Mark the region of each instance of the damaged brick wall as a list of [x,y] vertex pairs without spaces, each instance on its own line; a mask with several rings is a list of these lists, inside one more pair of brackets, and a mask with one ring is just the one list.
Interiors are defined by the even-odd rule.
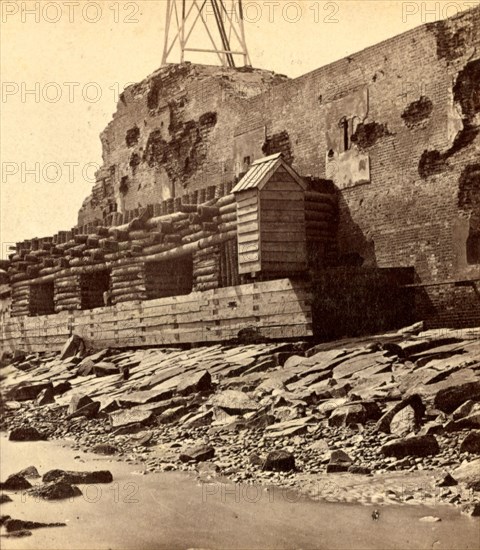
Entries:
[[[104,199],[87,200],[79,219],[98,215],[102,210],[114,207],[129,209],[177,195],[187,190],[231,180],[242,170],[237,165],[281,149],[301,175],[332,179],[341,191],[338,242],[339,257],[347,263],[355,258],[366,267],[414,267],[416,283],[437,283],[479,276],[479,266],[471,262],[473,255],[467,249],[478,206],[462,207],[458,196],[465,167],[479,163],[479,115],[480,6],[445,21],[424,25],[290,81],[262,71],[245,72],[190,65],[170,66],[123,93],[116,115],[102,136],[105,166],[100,172],[95,194],[105,188]],[[471,288],[451,286],[430,286],[419,289],[418,313],[433,326],[439,321],[454,326],[480,324],[480,304],[477,293]],[[120,198],[120,181],[128,175],[128,192]],[[135,125],[141,130],[136,144],[135,129]],[[128,130],[132,139],[125,143]]]
[[[480,8],[475,8],[446,21],[420,27],[274,88],[265,94],[250,100],[237,132],[245,132],[264,125],[269,136],[282,132],[288,133],[295,168],[304,175],[332,178],[340,189],[339,253],[343,262],[354,257],[366,267],[414,267],[417,283],[434,283],[480,277],[480,266],[471,263],[476,253],[470,249],[477,243],[475,235],[477,204],[466,210],[459,205],[458,197],[463,170],[478,161],[480,148],[479,123]],[[425,287],[418,293],[429,299],[429,308],[423,307],[419,298],[418,313],[434,327],[441,318],[442,325],[469,326],[480,323],[480,303],[478,295],[470,286],[457,288],[452,285]],[[361,100],[362,92],[366,94],[366,109]],[[456,304],[456,315],[445,313],[453,312],[452,303]],[[362,173],[362,162],[368,168]]]
[[268,71],[252,69],[233,69],[188,64],[170,65],[159,70],[140,83],[130,86],[122,93],[113,119],[101,135],[104,164],[97,174],[97,182],[90,197],[86,199],[79,213],[79,226],[103,218],[112,211],[122,212],[151,204],[211,185],[234,180],[232,140],[234,126],[239,122],[241,114],[238,103],[262,92],[287,78]]

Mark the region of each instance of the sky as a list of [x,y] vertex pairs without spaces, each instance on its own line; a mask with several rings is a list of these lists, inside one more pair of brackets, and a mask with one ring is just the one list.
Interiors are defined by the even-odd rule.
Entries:
[[[78,209],[93,187],[95,170],[101,165],[101,146],[99,136],[115,112],[119,94],[127,84],[140,81],[161,66],[166,18],[166,0],[128,0],[20,1],[0,0],[0,58],[1,76],[0,117],[0,257],[6,257],[9,245],[28,238],[48,236],[76,225]],[[356,0],[325,1],[315,0],[244,0],[246,38],[253,66],[296,77],[425,23],[445,18],[479,4],[480,0],[460,2],[444,1],[414,2],[410,1]],[[215,64],[218,59],[208,54],[193,53],[186,58],[193,62]],[[203,36],[192,34],[192,46],[204,46]],[[178,62],[180,57],[174,50],[167,61]],[[215,23],[211,13],[207,22]]]

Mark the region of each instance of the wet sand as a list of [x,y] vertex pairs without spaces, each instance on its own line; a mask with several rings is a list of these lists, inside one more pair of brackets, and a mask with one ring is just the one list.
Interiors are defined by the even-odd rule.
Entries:
[[[372,520],[373,507],[351,504],[339,504],[310,501],[292,492],[280,488],[230,484],[218,481],[204,485],[189,475],[171,472],[141,475],[142,465],[128,464],[75,451],[59,442],[9,442],[3,434],[0,439],[1,464],[0,479],[28,466],[35,465],[41,474],[52,468],[83,470],[110,469],[114,475],[114,484],[81,486],[83,496],[70,500],[51,502],[36,499],[29,495],[11,494],[13,502],[1,505],[1,513],[20,519],[44,522],[66,522],[68,527],[46,528],[32,531],[32,537],[1,539],[1,549],[113,549],[128,548],[157,549],[210,548],[341,549],[345,548],[366,549],[475,549],[479,548],[480,518],[468,518],[449,506],[377,506],[380,511],[379,521]],[[432,515],[440,517],[442,521],[435,523],[420,523],[419,518]]]

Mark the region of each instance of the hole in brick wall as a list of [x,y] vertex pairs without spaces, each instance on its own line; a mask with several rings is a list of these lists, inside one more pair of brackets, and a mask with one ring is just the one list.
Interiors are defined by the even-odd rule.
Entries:
[[454,100],[461,105],[462,111],[467,118],[471,118],[480,112],[480,59],[468,62],[463,69],[459,73],[453,88]]
[[134,126],[134,127],[128,130],[126,134],[126,146],[131,147],[137,144],[139,140],[140,134],[140,129],[136,126]]
[[441,173],[447,169],[448,165],[444,157],[440,152],[436,150],[430,151],[425,150],[420,159],[418,169],[419,174],[422,179],[425,179],[430,176]]
[[54,283],[54,282],[37,285],[31,285],[30,289],[29,304],[29,311],[31,316],[44,315],[49,315],[55,313],[54,304]]
[[421,96],[419,99],[409,104],[405,109],[401,115],[401,117],[407,127],[412,128],[416,126],[425,120],[429,118],[433,110],[433,103],[429,98],[425,96]]
[[287,131],[283,131],[267,137],[262,147],[262,151],[266,157],[278,153],[282,153],[284,159],[288,164],[292,164],[294,159],[291,143],[289,135]]
[[129,187],[129,180],[128,176],[123,176],[120,183],[119,190],[122,195],[126,195],[128,193]]
[[103,294],[110,291],[110,270],[103,270],[95,273],[81,275],[79,280],[81,304],[81,309],[93,309],[105,306],[106,297],[108,302],[108,296]]
[[173,296],[190,294],[193,286],[193,260],[191,255],[169,261],[149,262],[145,264],[145,286],[147,295],[147,299],[155,299]]
[[132,173],[135,174],[136,170],[141,161],[141,160],[140,156],[136,153],[133,153],[130,158],[129,164],[132,170]]
[[361,149],[365,149],[373,146],[377,141],[383,137],[391,135],[386,125],[375,122],[363,124],[363,123],[358,124],[355,132],[351,137],[351,141],[357,145]]
[[467,239],[466,246],[467,259],[467,263],[471,265],[475,265],[480,264],[480,229],[474,229],[470,228],[470,233]]

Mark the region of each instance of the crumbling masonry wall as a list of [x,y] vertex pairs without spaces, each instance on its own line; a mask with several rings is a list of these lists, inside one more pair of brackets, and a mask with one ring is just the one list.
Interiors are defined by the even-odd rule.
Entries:
[[[340,190],[339,250],[341,263],[347,265],[353,255],[367,267],[414,267],[417,285],[416,294],[416,317],[426,319],[430,326],[472,326],[480,324],[480,281],[465,284],[465,279],[480,279],[480,201],[479,164],[480,148],[480,7],[449,20],[420,27],[270,90],[262,96],[249,100],[236,135],[251,135],[254,128],[265,125],[267,135],[288,135],[289,153],[299,173],[331,178]],[[257,138],[256,148],[261,150],[264,144]]]
[[105,166],[98,174],[97,187],[80,212],[80,224],[102,216],[108,208],[131,209],[224,181],[232,181],[252,160],[280,151],[300,174],[333,180],[340,193],[340,213],[338,237],[339,264],[372,267],[390,268],[397,267],[414,268],[416,287],[416,314],[431,326],[471,326],[480,324],[480,267],[477,254],[479,243],[478,160],[480,156],[480,6],[445,21],[424,25],[291,81],[262,71],[247,72],[189,65],[168,66],[124,93],[114,119],[102,136]]

